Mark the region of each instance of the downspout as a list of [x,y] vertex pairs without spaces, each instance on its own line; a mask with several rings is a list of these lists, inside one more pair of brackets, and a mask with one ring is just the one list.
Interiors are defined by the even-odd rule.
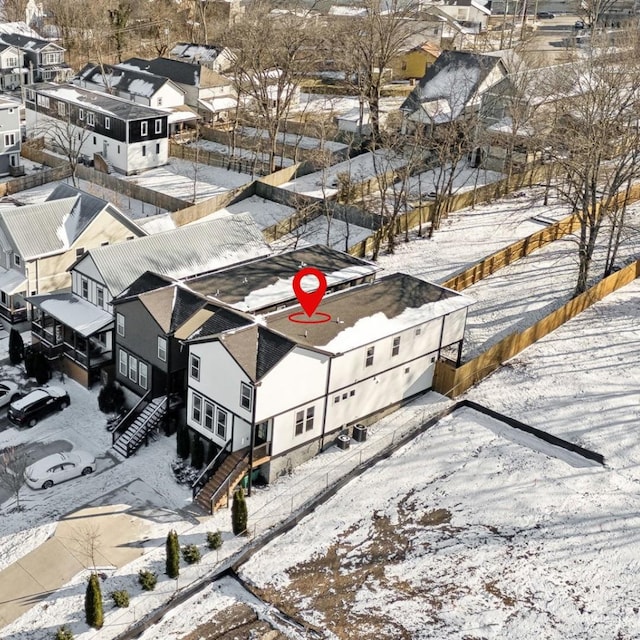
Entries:
[[325,402],[323,414],[322,425],[322,429],[320,441],[320,451],[322,451],[324,447],[324,440],[326,428],[326,418],[329,401],[329,394],[330,380],[332,359],[333,358],[329,357],[327,376],[325,391]]
[[167,334],[167,371],[166,394],[165,428],[165,435],[170,435],[170,409],[171,383],[171,354],[173,343],[174,332]]
[[257,398],[257,388],[254,384],[252,387],[253,395],[250,439],[249,467],[250,466],[248,477],[248,497],[251,497],[252,489],[252,479],[254,455],[255,431],[255,422]]

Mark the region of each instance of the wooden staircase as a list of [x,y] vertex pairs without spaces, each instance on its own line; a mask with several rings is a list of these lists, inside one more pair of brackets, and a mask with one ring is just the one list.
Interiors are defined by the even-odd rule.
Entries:
[[125,430],[116,429],[117,436],[113,441],[112,448],[118,453],[126,458],[130,457],[150,437],[151,433],[158,429],[166,413],[167,399],[165,395],[152,400],[146,405],[142,411],[133,417],[133,421],[127,426]]
[[211,478],[198,492],[195,497],[195,502],[207,512],[212,514],[218,509],[227,505],[234,489],[249,470],[249,448],[227,454],[219,467]]

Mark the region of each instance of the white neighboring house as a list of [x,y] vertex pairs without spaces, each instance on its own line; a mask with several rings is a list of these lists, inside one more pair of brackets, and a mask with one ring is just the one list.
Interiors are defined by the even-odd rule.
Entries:
[[444,349],[461,348],[470,298],[405,274],[394,274],[372,283],[350,288],[324,298],[317,312],[329,314],[332,321],[319,324],[298,324],[289,319],[290,314],[300,312],[300,307],[293,307],[267,315],[258,323],[248,327],[208,336],[197,334],[189,339],[188,395],[187,422],[190,428],[221,447],[230,446],[233,452],[250,447],[254,458],[264,461],[261,468],[263,475],[271,481],[285,470],[306,460],[331,443],[338,432],[362,421],[367,421],[431,388],[436,361]]
[[193,43],[177,43],[169,53],[170,58],[183,62],[194,63],[200,64],[218,73],[224,72],[230,69],[235,60],[234,54],[226,47],[218,45],[209,45]]
[[0,176],[5,176],[11,174],[18,175],[20,164],[21,142],[20,119],[20,104],[14,101],[0,98]]
[[81,88],[70,84],[57,84],[43,83],[30,85],[24,89],[24,100],[26,107],[26,128],[28,137],[44,136],[49,145],[61,151],[70,148],[78,150],[80,155],[90,158],[99,153],[116,171],[129,175],[166,164],[168,159],[168,113],[103,93]]
[[27,82],[28,70],[24,68],[24,53],[17,47],[7,44],[0,43],[0,91],[9,91],[17,89]]

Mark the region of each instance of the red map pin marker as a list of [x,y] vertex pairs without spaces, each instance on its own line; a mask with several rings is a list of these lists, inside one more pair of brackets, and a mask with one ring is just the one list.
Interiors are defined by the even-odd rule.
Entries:
[[[293,289],[297,299],[307,316],[311,317],[316,310],[325,294],[327,286],[326,278],[322,272],[315,268],[311,267],[302,268],[294,277],[293,282]],[[301,282],[305,276],[312,276],[316,278],[318,282],[318,287],[315,291],[309,292],[302,289]]]

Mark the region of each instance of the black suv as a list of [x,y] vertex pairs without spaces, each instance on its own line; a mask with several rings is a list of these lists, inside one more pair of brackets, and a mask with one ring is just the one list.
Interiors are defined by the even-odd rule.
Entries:
[[8,412],[8,417],[10,421],[19,426],[23,426],[34,427],[40,419],[55,411],[64,409],[70,405],[70,399],[68,393],[64,390],[57,387],[48,387],[35,389],[20,399],[10,404]]

